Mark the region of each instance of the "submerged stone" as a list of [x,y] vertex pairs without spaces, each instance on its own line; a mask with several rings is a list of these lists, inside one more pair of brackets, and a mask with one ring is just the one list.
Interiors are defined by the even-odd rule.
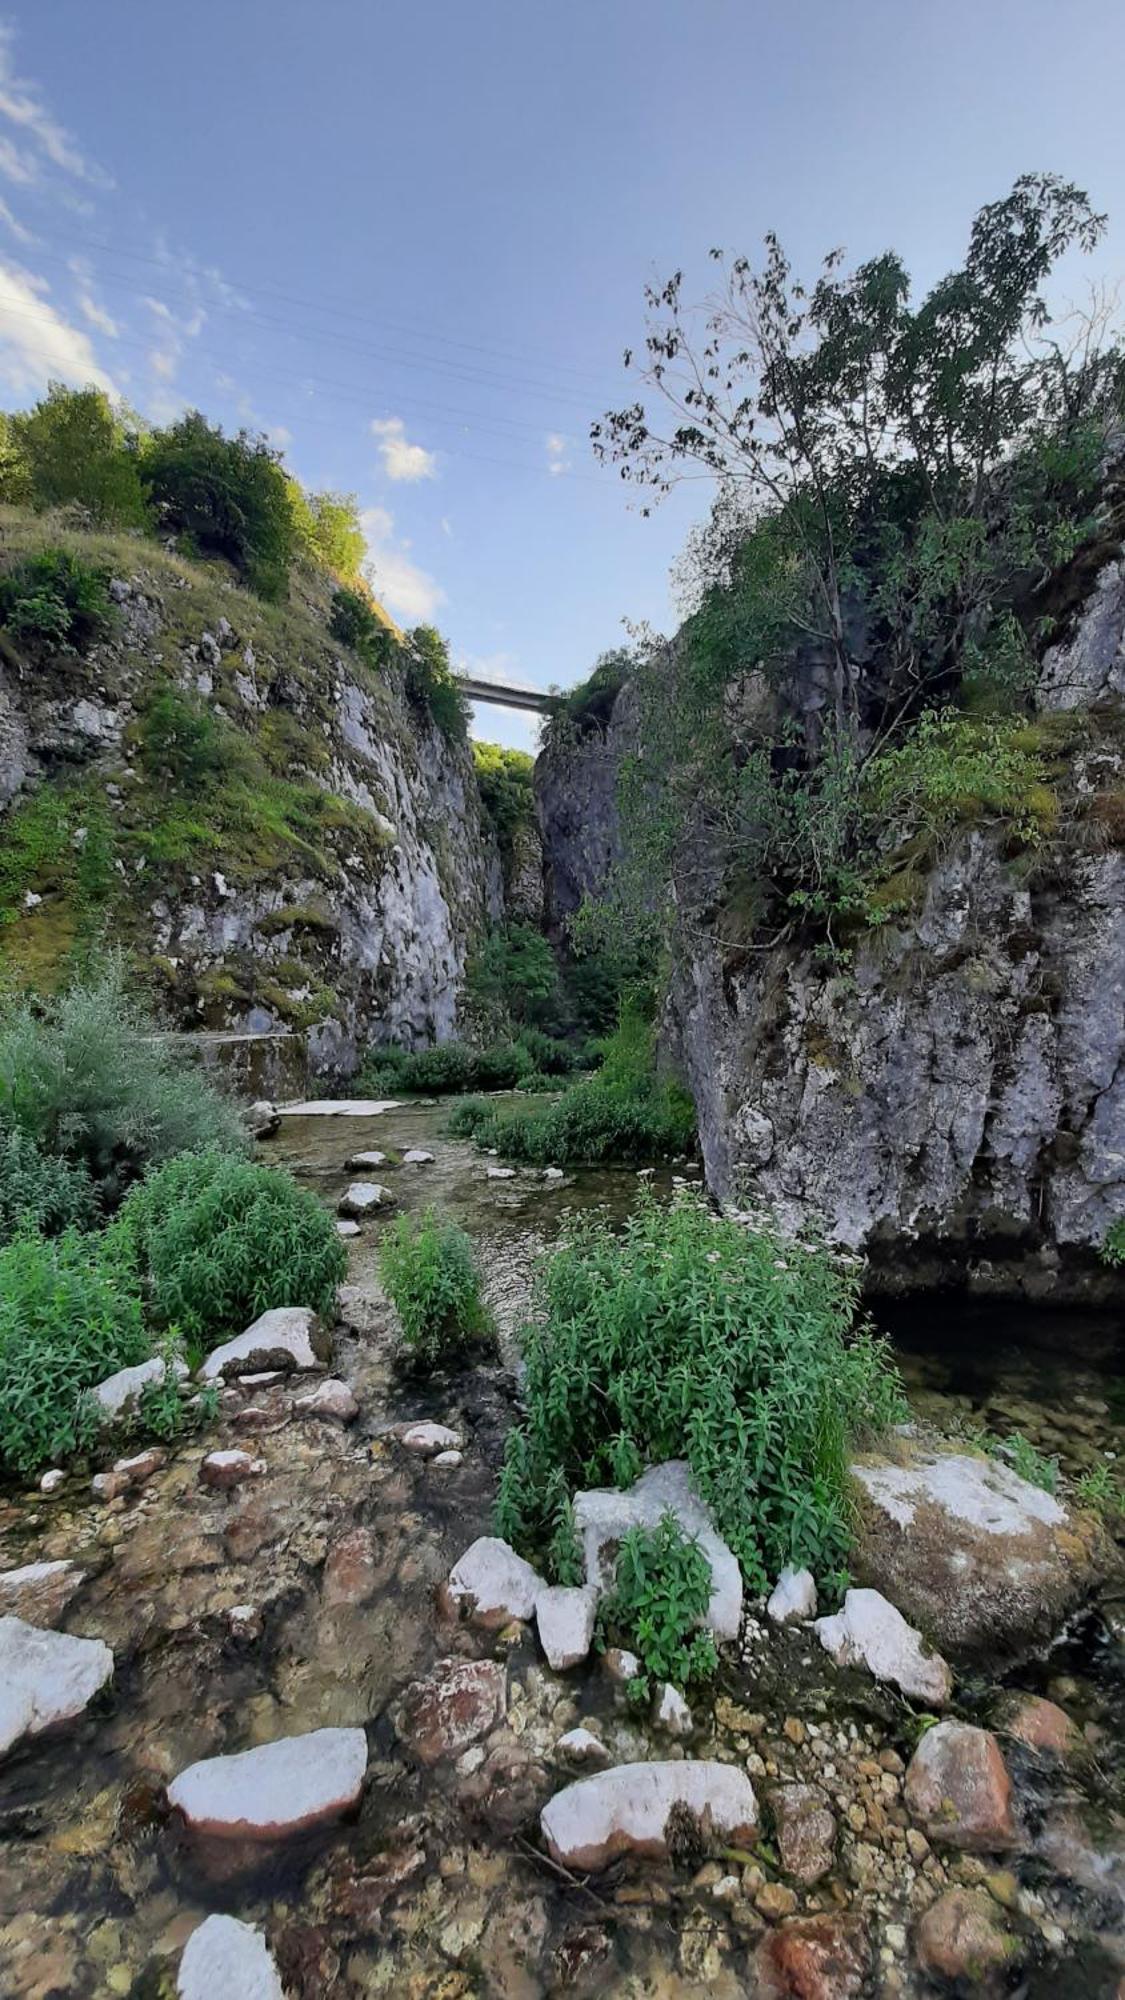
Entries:
[[365,1732],[357,1728],[328,1728],[282,1739],[242,1752],[199,1761],[183,1770],[168,1788],[169,1803],[178,1810],[194,1833],[212,1838],[269,1842],[290,1837],[340,1817],[359,1801],[366,1773],[368,1754]]
[[778,1788],[769,1796],[775,1819],[779,1852],[785,1872],[804,1887],[812,1886],[831,1869],[835,1856],[836,1822],[824,1795],[817,1787],[805,1784],[790,1784]]
[[871,1589],[848,1589],[842,1609],[833,1616],[817,1619],[814,1628],[821,1644],[839,1666],[865,1666],[877,1679],[893,1683],[909,1696],[941,1707],[949,1700],[952,1689],[952,1673],[943,1657],[927,1650],[921,1636],[879,1592]]
[[864,1990],[871,1961],[871,1945],[868,1926],[860,1915],[827,1913],[783,1922],[763,1939],[753,1960],[756,2000],[856,2000]]
[[953,1887],[938,1898],[920,1919],[915,1935],[915,1953],[920,1969],[932,1978],[952,1982],[968,1982],[972,1992],[984,1991],[991,1974],[1002,1972],[1020,1956],[1020,1941],[1011,1933],[995,1900],[985,1891]]
[[576,1493],[573,1505],[574,1523],[583,1547],[587,1581],[600,1595],[612,1587],[618,1547],[626,1533],[635,1526],[655,1527],[666,1513],[672,1513],[686,1536],[696,1539],[711,1565],[712,1595],[703,1623],[722,1641],[736,1638],[741,1624],[743,1593],[741,1571],[736,1557],[716,1531],[709,1510],[697,1492],[687,1461],[671,1461],[648,1469],[628,1490],[594,1489]]
[[17,1616],[0,1616],[0,1756],[5,1754],[21,1742],[75,1719],[112,1677],[115,1658],[104,1642],[67,1635],[33,1626]]
[[176,1986],[177,2000],[286,2000],[277,1967],[258,1929],[226,1915],[212,1914],[192,1934],[181,1957]]
[[597,1871],[622,1854],[667,1859],[678,1819],[695,1824],[704,1841],[714,1839],[741,1847],[755,1840],[758,1828],[757,1802],[749,1778],[738,1768],[716,1762],[687,1760],[626,1764],[575,1782],[551,1799],[541,1814],[541,1828],[549,1852],[555,1861],[580,1871]]
[[504,1668],[497,1662],[450,1659],[438,1662],[431,1674],[405,1691],[398,1731],[426,1766],[445,1758],[456,1756],[487,1734],[502,1719],[506,1706],[506,1680]]

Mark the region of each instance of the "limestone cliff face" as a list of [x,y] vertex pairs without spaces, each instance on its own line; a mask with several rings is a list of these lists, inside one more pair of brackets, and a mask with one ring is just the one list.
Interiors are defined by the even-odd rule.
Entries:
[[[949,1282],[971,1290],[1077,1300],[1120,1296],[1121,1285],[1096,1256],[1109,1224],[1125,1214],[1125,858],[1118,831],[1044,855],[1031,870],[1008,859],[1000,835],[968,827],[934,864],[920,912],[862,937],[846,970],[827,969],[810,950],[788,945],[758,954],[731,950],[703,920],[682,925],[665,1031],[696,1101],[708,1185],[724,1201],[771,1204],[793,1223],[818,1219],[838,1241],[868,1255],[874,1283],[899,1289]],[[574,745],[541,776],[539,790],[554,910],[572,908],[583,890],[597,891],[620,839],[614,794],[615,716],[606,737]],[[1125,687],[1125,560],[1100,569],[1066,642],[1045,657],[1039,700],[1045,710],[1118,702]],[[1122,788],[1124,763],[1112,732],[1077,757],[1070,781],[1078,799]]]
[[[145,544],[112,581],[119,628],[82,659],[0,660],[0,837],[18,860],[0,916],[0,975],[14,985],[51,985],[77,940],[121,945],[166,1019],[181,1027],[228,1031],[296,1030],[307,1038],[311,1069],[349,1072],[370,1043],[443,1041],[455,1032],[467,955],[484,930],[504,914],[500,860],[480,802],[468,746],[443,737],[391,677],[376,677],[329,639],[321,605],[267,608],[232,585]],[[172,759],[160,770],[146,751],[145,727],[155,699],[169,692],[221,728],[224,768],[191,789]],[[92,893],[78,862],[97,848],[102,870]]]
[[617,792],[621,763],[635,746],[639,726],[635,693],[627,683],[618,695],[605,726],[594,724],[583,731],[555,728],[535,765],[535,798],[542,845],[545,917],[549,930],[557,939],[563,935],[566,919],[576,912],[586,895],[598,896],[622,854]]

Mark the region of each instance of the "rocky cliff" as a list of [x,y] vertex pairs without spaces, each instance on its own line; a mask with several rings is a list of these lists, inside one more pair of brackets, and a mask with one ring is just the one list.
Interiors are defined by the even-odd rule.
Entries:
[[[326,600],[307,579],[284,608],[262,604],[217,566],[190,564],[150,543],[69,531],[65,543],[110,572],[114,631],[83,654],[5,651],[0,662],[0,973],[7,986],[49,987],[90,944],[120,943],[165,1018],[180,1027],[241,1031],[294,1030],[306,1036],[312,1069],[350,1071],[365,1045],[392,1039],[410,1045],[448,1038],[456,1029],[462,979],[471,946],[503,911],[503,882],[496,844],[481,805],[468,746],[440,732],[389,671],[378,676],[328,636]],[[23,552],[50,539],[44,527],[8,513],[2,524],[5,552]]]
[[[724,1201],[768,1201],[792,1222],[821,1220],[838,1241],[868,1254],[874,1283],[900,1290],[942,1283],[1063,1300],[1117,1296],[1121,1284],[1097,1258],[1107,1227],[1125,1213],[1125,769],[1120,698],[1125,690],[1125,561],[1113,560],[1089,581],[1068,635],[1043,661],[1039,710],[1080,712],[1066,759],[1067,814],[1059,835],[1033,856],[1012,854],[1001,830],[966,825],[939,853],[915,910],[855,939],[850,962],[828,966],[810,943],[740,950],[708,920],[679,923],[665,1033],[695,1098],[708,1183]],[[625,694],[604,731],[571,741],[544,759],[536,779],[554,916],[561,919],[587,891],[597,895],[621,843],[614,778],[621,744],[633,726]]]

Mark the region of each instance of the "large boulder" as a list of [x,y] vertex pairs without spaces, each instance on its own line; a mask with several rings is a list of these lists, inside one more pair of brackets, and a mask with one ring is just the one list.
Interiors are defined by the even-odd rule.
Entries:
[[77,1718],[113,1676],[114,1656],[105,1643],[40,1629],[15,1616],[0,1616],[0,1757],[21,1742]]
[[242,1334],[212,1351],[199,1371],[203,1381],[234,1378],[264,1370],[314,1371],[330,1359],[332,1340],[311,1308],[285,1307],[266,1311]]
[[1094,1583],[1102,1553],[1102,1534],[1095,1517],[1070,1510],[1050,1494],[1024,1480],[1002,1462],[970,1451],[904,1439],[897,1459],[867,1457],[851,1468],[862,1494],[861,1525],[850,1565],[857,1580],[885,1592],[944,1652],[969,1656],[1016,1652],[1054,1633]]
[[756,1838],[758,1827],[757,1801],[750,1780],[739,1768],[714,1761],[681,1761],[626,1764],[578,1781],[559,1792],[542,1811],[541,1827],[549,1853],[558,1863],[581,1872],[601,1870],[622,1853],[666,1860],[673,1845],[678,1818],[688,1827],[694,1822],[705,1840],[713,1837],[726,1844],[745,1846]]
[[359,1801],[366,1773],[368,1753],[365,1731],[356,1728],[325,1728],[261,1745],[240,1753],[202,1760],[184,1769],[168,1788],[168,1800],[195,1834],[214,1839],[269,1843],[287,1838],[338,1818]]
[[814,1627],[821,1644],[839,1666],[864,1666],[878,1679],[897,1685],[908,1696],[939,1707],[948,1702],[952,1689],[952,1675],[944,1658],[928,1649],[921,1636],[886,1598],[873,1589],[848,1589],[841,1611],[817,1620]]
[[284,2000],[284,1991],[277,1968],[258,1929],[226,1915],[214,1914],[206,1918],[191,1935],[181,1957],[176,1986],[177,2000],[229,2000],[274,2000]]
[[[163,1355],[157,1355],[144,1362],[119,1370],[94,1387],[89,1394],[98,1407],[100,1420],[106,1423],[115,1421],[134,1407],[147,1388],[162,1386],[169,1366]],[[185,1362],[174,1356],[170,1365],[177,1381],[186,1379],[189,1372]]]
[[587,1582],[599,1595],[612,1587],[618,1548],[627,1531],[637,1526],[655,1527],[666,1513],[673,1514],[685,1535],[698,1540],[712,1571],[712,1595],[704,1622],[722,1642],[736,1639],[741,1625],[743,1590],[741,1572],[736,1557],[715,1528],[710,1512],[696,1488],[686,1461],[670,1461],[648,1469],[629,1490],[597,1489],[576,1493],[573,1504],[574,1522],[583,1547]]

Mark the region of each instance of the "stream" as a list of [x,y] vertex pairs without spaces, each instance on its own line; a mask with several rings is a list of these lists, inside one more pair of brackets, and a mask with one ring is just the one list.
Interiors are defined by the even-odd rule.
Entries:
[[[92,1504],[88,1465],[75,1467],[58,1497],[0,1496],[0,1569],[65,1557],[85,1572],[61,1626],[111,1644],[119,1664],[112,1687],[63,1737],[41,1738],[0,1766],[0,1995],[36,2000],[75,1995],[165,2000],[185,1941],[206,1911],[223,1910],[263,1927],[292,2000],[383,1994],[409,2000],[528,2000],[607,1993],[623,2000],[731,2000],[755,1994],[764,1871],[751,1855],[692,1867],[615,1868],[589,1884],[549,1868],[527,1840],[540,1804],[569,1778],[554,1750],[563,1730],[592,1721],[618,1762],[669,1754],[597,1671],[564,1678],[544,1670],[528,1628],[497,1640],[438,1618],[434,1594],[463,1548],[488,1529],[492,1492],[514,1403],[514,1339],[537,1258],[574,1213],[596,1207],[622,1220],[637,1197],[638,1175],[625,1167],[489,1179],[490,1160],[445,1133],[448,1104],[416,1101],[373,1118],[290,1116],[260,1149],[335,1207],[355,1151],[428,1149],[436,1162],[365,1172],[394,1188],[398,1214],[434,1203],[471,1233],[502,1342],[498,1361],[424,1383],[401,1374],[376,1269],[381,1217],[351,1242],[332,1372],[352,1384],[362,1413],[350,1430],[293,1416],[287,1384],[225,1392],[219,1435],[185,1440],[138,1497]],[[1125,1933],[1121,1633],[1112,1602],[1012,1681],[1062,1700],[1084,1729],[1089,1763],[1081,1786],[1022,1770],[1035,1824],[1055,1828],[1055,1863],[941,1855],[908,1835],[901,1774],[914,1746],[907,1706],[861,1672],[835,1669],[805,1635],[773,1633],[751,1616],[742,1650],[723,1662],[714,1717],[692,1754],[742,1762],[759,1785],[820,1782],[831,1797],[841,1833],[832,1873],[800,1898],[801,1913],[855,1911],[871,1947],[863,1983],[837,1990],[887,2000],[933,1993],[912,1966],[908,1940],[917,1914],[947,1884],[976,1884],[1007,1869],[1034,1947],[1003,1990],[1047,2000],[1113,2000],[1122,1968],[1107,1949]],[[916,1413],[942,1428],[1018,1430],[1076,1474],[1105,1452],[1125,1454],[1120,1331],[1111,1321],[937,1301],[875,1312],[894,1341]],[[189,1762],[322,1726],[367,1724],[372,1760],[359,1818],[221,1869],[194,1849],[167,1814],[162,1788]],[[445,1657],[506,1659],[509,1712],[472,1753],[423,1766],[399,1727],[401,1692]],[[254,1486],[219,1495],[199,1488],[199,1460],[215,1444],[249,1444],[269,1468]],[[402,1450],[390,1427],[421,1416],[450,1424],[464,1439],[464,1463],[444,1471]],[[983,1716],[996,1690],[969,1677],[958,1685],[958,1707]],[[699,1172],[681,1164],[651,1176],[659,1196]],[[1059,1816],[1092,1813],[1103,1830],[1095,1843]]]

